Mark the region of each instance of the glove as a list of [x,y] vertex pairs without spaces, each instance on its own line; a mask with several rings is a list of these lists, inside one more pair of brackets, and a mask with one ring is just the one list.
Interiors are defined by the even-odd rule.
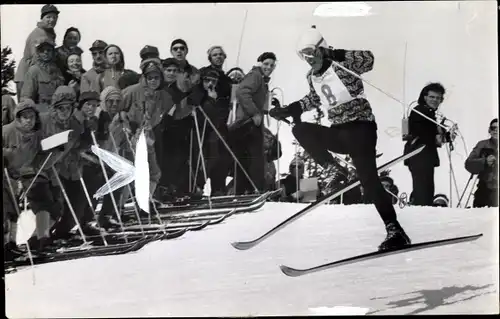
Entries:
[[271,105],[275,106],[277,108],[281,108],[281,105],[279,101],[276,97],[273,97],[271,101]]
[[293,118],[295,122],[300,122],[300,116],[303,112],[300,103],[296,101],[287,106],[282,108],[276,107],[270,110],[269,113],[270,116],[278,120],[286,119],[287,117],[291,117]]
[[94,131],[94,132],[98,130],[98,121],[97,117],[91,117],[91,118],[87,120],[87,126],[89,130]]

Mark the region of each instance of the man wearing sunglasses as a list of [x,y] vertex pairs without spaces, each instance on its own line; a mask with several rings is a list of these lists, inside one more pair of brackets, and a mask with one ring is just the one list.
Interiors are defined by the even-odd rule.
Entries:
[[344,70],[348,69],[358,75],[372,70],[374,61],[372,52],[364,50],[353,50],[333,49],[328,46],[324,38],[314,26],[300,37],[297,49],[299,56],[309,64],[311,69],[307,75],[310,91],[305,97],[282,108],[275,108],[270,111],[270,115],[279,119],[288,117],[297,118],[303,111],[307,111],[321,107],[325,112],[332,123],[330,127],[304,122],[295,124],[292,132],[301,145],[319,165],[328,168],[332,163],[331,155],[326,150],[343,154],[348,154],[352,159],[365,194],[375,205],[378,212],[386,227],[387,235],[378,250],[395,249],[410,244],[410,240],[399,223],[389,194],[384,190],[377,172],[376,158],[377,126],[370,104],[364,94],[364,87],[361,79]]
[[490,139],[479,141],[470,154],[465,163],[465,168],[472,174],[478,174],[478,182],[476,191],[474,194],[474,198],[473,207],[498,207],[498,131],[498,117],[490,122],[489,129]]

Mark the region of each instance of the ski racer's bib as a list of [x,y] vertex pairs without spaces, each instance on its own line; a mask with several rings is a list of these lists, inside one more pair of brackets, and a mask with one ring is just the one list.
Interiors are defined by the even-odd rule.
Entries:
[[361,97],[365,97],[363,95],[352,97],[348,90],[336,73],[332,65],[323,75],[319,76],[311,75],[311,80],[314,88],[321,100],[322,106],[328,110],[332,108],[351,101],[355,99]]

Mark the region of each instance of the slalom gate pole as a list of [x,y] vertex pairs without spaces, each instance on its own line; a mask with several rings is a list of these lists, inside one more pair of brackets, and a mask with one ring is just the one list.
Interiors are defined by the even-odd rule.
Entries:
[[[10,176],[6,167],[4,167],[4,171],[6,178],[12,201],[12,203],[16,212],[18,216],[18,220],[19,221],[21,214],[19,210],[19,204],[16,199],[15,193],[12,185]],[[31,251],[31,248],[29,244],[29,241],[27,239],[26,244],[28,255],[30,261],[32,272],[32,276],[33,284],[35,284],[35,270],[33,258]],[[26,198],[24,208],[27,212],[27,209]],[[33,184],[34,180],[31,182],[31,186]],[[18,228],[21,224],[18,222]]]
[[[135,197],[132,191],[130,184],[127,184],[126,186],[131,199],[132,199],[135,214],[139,224],[143,236],[145,235],[144,230],[138,209],[138,206],[136,202]],[[116,141],[111,131],[109,135],[109,136],[112,142],[116,154],[119,154],[119,150],[117,146]],[[125,136],[127,133],[124,131]]]
[[[106,185],[108,185],[108,189],[111,197],[112,202],[118,221],[119,221],[122,232],[125,232],[124,226],[122,221],[121,218],[120,212],[118,208],[117,204],[111,190],[111,186],[109,184],[109,178],[103,162],[101,158],[98,158],[104,177],[105,177]],[[94,146],[98,147],[97,139],[96,139],[94,131],[90,131]],[[125,238],[125,242],[128,243],[128,241],[127,237],[123,237]]]

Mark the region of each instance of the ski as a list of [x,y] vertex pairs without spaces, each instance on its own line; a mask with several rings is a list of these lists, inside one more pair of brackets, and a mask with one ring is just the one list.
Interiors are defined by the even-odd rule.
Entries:
[[[41,264],[53,262],[70,260],[90,257],[99,256],[104,256],[124,254],[136,251],[140,249],[150,242],[161,239],[161,235],[154,235],[156,236],[144,237],[135,241],[124,244],[120,244],[104,246],[88,246],[88,245],[81,249],[73,249],[66,251],[44,253],[33,257],[33,264]],[[30,261],[27,256],[25,257],[14,260],[15,261],[4,262],[4,268],[7,269],[13,267],[30,266]]]
[[292,277],[297,277],[341,266],[355,263],[379,258],[391,255],[424,249],[449,245],[467,242],[474,241],[484,235],[482,234],[468,236],[451,238],[433,241],[423,242],[409,245],[399,249],[380,251],[373,252],[352,257],[336,261],[305,269],[298,269],[283,265],[280,266],[281,271],[286,275]]
[[[350,182],[347,186],[340,190],[323,196],[319,199],[285,220],[258,238],[251,241],[241,242],[233,242],[232,246],[237,249],[242,250],[246,250],[251,248],[273,235],[301,217],[312,211],[321,205],[360,185],[360,180]],[[408,154],[400,156],[386,163],[378,168],[378,174],[397,164],[421,152],[425,146],[421,146],[421,147]]]
[[146,230],[163,229],[168,230],[186,227],[196,227],[202,224],[207,223],[211,225],[219,224],[220,223],[235,213],[236,209],[234,209],[228,213],[220,215],[215,215],[212,217],[208,217],[204,216],[195,219],[183,220],[168,221],[163,224],[155,224],[135,225],[125,226],[124,229],[126,231],[141,231],[142,229]]

